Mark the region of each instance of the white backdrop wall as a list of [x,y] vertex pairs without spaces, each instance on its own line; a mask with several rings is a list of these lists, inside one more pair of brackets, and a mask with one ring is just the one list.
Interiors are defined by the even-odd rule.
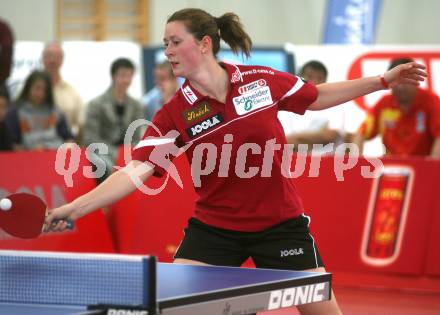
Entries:
[[12,1],[8,0],[0,0],[0,18],[7,21],[13,29],[16,39],[21,40],[50,41],[55,39],[56,35],[55,4],[56,0],[16,0]]
[[[240,16],[256,45],[280,45],[286,42],[292,42],[296,44],[320,44],[324,19],[326,0],[215,0],[211,1],[203,0],[150,0],[151,6],[150,24],[152,44],[158,44],[162,43],[163,27],[166,19],[172,12],[185,7],[199,7],[207,10],[214,15],[219,15],[227,11],[234,11]],[[440,28],[440,0],[383,0],[383,6],[379,20],[376,44],[440,44],[440,36],[438,32]],[[0,17],[8,21],[12,26],[18,40],[50,41],[55,39],[56,11],[55,0],[0,0]]]

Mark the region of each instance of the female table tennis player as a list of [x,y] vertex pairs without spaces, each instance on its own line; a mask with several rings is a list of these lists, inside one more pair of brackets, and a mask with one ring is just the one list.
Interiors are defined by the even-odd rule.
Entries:
[[[282,151],[274,149],[269,171],[263,157],[263,152],[254,151],[255,144],[263,150],[269,141],[282,145],[286,143],[284,132],[277,118],[277,110],[285,110],[300,114],[308,110],[319,110],[338,105],[363,95],[399,84],[418,84],[426,76],[423,66],[414,62],[401,65],[378,76],[315,86],[303,81],[298,77],[262,66],[244,66],[218,62],[216,58],[222,38],[236,53],[240,51],[249,57],[252,44],[250,37],[244,30],[237,15],[230,13],[215,17],[200,9],[186,9],[175,12],[168,18],[164,35],[165,53],[173,68],[174,74],[187,79],[173,97],[156,115],[153,121],[156,128],[148,128],[143,139],[133,151],[133,160],[125,168],[115,172],[99,186],[68,204],[51,210],[46,223],[51,224],[54,219],[78,219],[94,210],[113,203],[135,190],[136,186],[131,178],[137,175],[143,182],[152,175],[163,175],[166,171],[163,166],[153,162],[151,157],[159,152],[162,145],[171,143],[177,147],[188,145],[186,151],[189,161],[204,156],[208,164],[207,154],[209,150],[216,158],[211,172],[193,183],[200,198],[196,201],[194,217],[190,219],[181,244],[175,255],[175,262],[181,263],[238,266],[251,255],[257,267],[319,271],[325,271],[320,255],[308,228],[309,220],[303,213],[303,207],[291,179],[283,176],[281,167]],[[298,307],[302,314],[339,314],[340,310],[334,297],[330,301],[305,305]],[[221,162],[221,149],[229,150],[231,165]],[[58,222],[51,230],[65,230],[65,222]],[[261,168],[261,174],[250,176],[257,165]],[[281,255],[286,250],[293,255]]]

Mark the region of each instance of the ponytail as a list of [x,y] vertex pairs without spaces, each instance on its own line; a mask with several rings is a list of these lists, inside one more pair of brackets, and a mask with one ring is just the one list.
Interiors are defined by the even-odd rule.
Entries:
[[219,30],[220,37],[231,47],[232,51],[236,54],[240,51],[250,58],[250,53],[252,46],[252,41],[249,35],[245,32],[242,24],[239,19],[237,15],[233,13],[226,13],[221,16],[215,19]]
[[223,39],[230,47],[232,51],[236,54],[240,51],[248,57],[249,57],[252,46],[252,41],[248,34],[244,30],[243,26],[240,21],[238,16],[233,13],[226,13],[217,18],[200,9],[192,8],[188,8],[175,12],[168,18],[167,23],[175,21],[180,21],[184,23],[188,31],[196,38],[200,40],[205,36],[211,37],[213,45],[213,53],[215,57],[220,49],[220,39]]

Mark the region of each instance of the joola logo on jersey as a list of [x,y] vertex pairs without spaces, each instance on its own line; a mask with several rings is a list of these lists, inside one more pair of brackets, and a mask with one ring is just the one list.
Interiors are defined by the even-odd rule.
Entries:
[[183,115],[185,122],[190,123],[203,117],[210,113],[212,110],[208,103],[206,102],[202,102],[201,104],[191,109],[184,112],[183,111]]
[[304,252],[303,248],[296,248],[294,249],[286,250],[282,250],[280,251],[281,255],[281,257],[291,256],[295,256],[304,254]]
[[268,307],[268,310],[272,310],[280,308],[289,307],[294,305],[298,305],[315,302],[319,302],[328,299],[326,292],[326,289],[328,285],[327,283],[319,283],[315,284],[307,285],[303,286],[299,286],[295,288],[290,288],[282,290],[271,291]]
[[240,94],[244,94],[249,92],[253,90],[261,87],[266,86],[266,82],[264,79],[260,79],[260,80],[255,81],[245,85],[239,87],[238,91]]
[[193,138],[201,133],[206,131],[214,127],[224,121],[220,113],[217,113],[217,114],[193,126],[187,129],[186,128],[187,133],[190,138]]
[[270,89],[267,85],[257,89],[250,92],[237,97],[233,98],[233,102],[235,107],[235,109],[238,115],[243,115],[249,112],[273,103],[272,100]]

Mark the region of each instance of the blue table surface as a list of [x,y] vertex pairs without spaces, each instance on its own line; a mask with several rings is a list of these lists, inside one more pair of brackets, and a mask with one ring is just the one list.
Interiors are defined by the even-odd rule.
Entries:
[[304,279],[317,276],[318,273],[295,271],[276,270],[268,269],[244,268],[209,266],[196,266],[158,263],[158,300],[164,300],[182,296],[196,294],[201,292],[214,291],[228,289],[235,287],[239,287],[298,279]]

